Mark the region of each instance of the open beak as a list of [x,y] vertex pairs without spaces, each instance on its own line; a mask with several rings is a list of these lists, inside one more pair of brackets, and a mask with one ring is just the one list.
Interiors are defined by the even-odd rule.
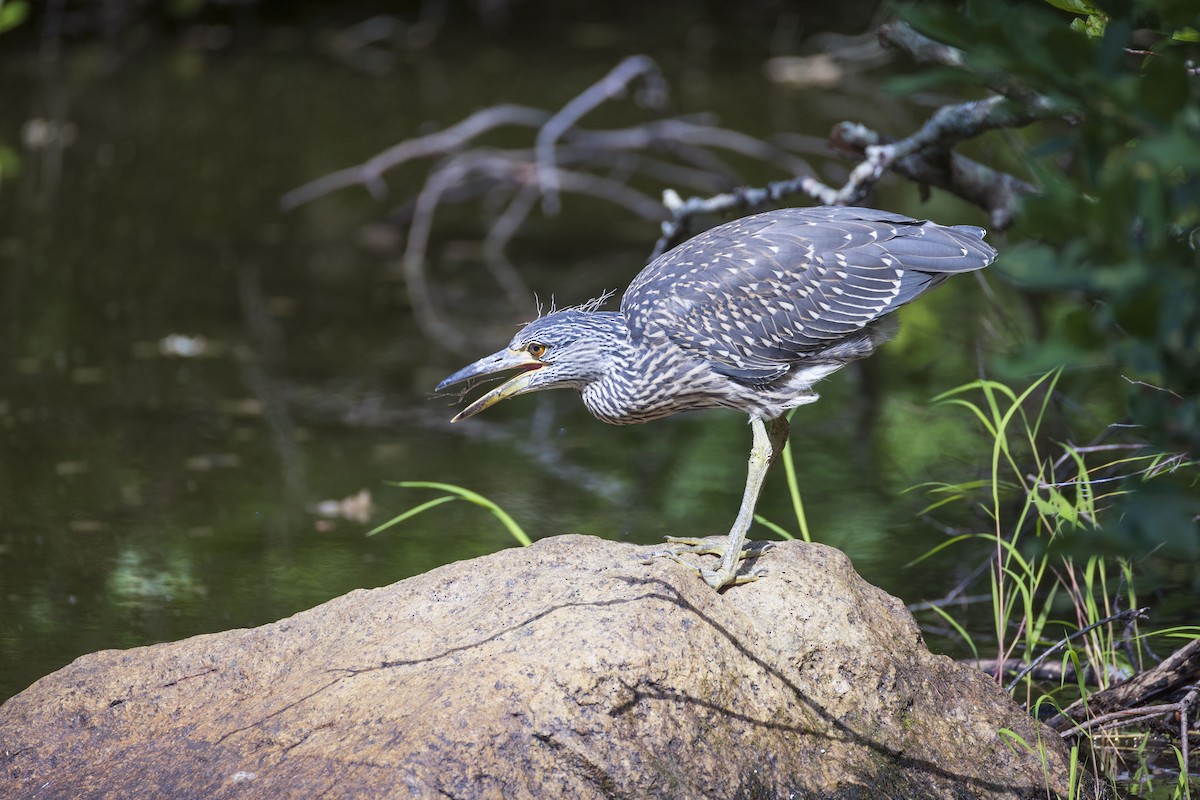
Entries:
[[546,365],[524,351],[517,352],[507,349],[481,359],[453,374],[439,383],[435,390],[440,391],[450,386],[464,381],[514,369],[521,369],[520,373],[488,392],[457,414],[450,422],[455,422],[468,418],[505,399],[522,393],[528,388],[537,370]]

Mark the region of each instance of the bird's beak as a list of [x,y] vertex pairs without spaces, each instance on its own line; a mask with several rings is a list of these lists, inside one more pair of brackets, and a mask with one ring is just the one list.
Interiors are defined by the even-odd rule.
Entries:
[[439,383],[435,390],[440,391],[452,385],[468,380],[514,369],[521,369],[521,373],[513,377],[476,400],[456,415],[450,422],[456,422],[468,418],[505,399],[522,393],[527,390],[535,375],[537,370],[546,365],[526,352],[506,349],[481,359],[453,374]]

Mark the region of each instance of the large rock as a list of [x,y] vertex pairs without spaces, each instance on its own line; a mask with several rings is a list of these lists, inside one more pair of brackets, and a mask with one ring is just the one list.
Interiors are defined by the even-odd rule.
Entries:
[[[0,706],[0,796],[7,798],[300,798],[333,797],[578,798],[889,797],[894,798],[1047,797],[1047,792],[1068,793],[1066,758],[1057,734],[1033,722],[984,675],[928,652],[910,615],[897,600],[859,579],[842,553],[818,544],[787,543],[764,555],[767,578],[717,594],[687,568],[664,559],[640,563],[647,549],[583,536],[566,536],[444,567],[381,589],[357,591],[277,623],[136,649],[90,653]],[[1004,728],[1044,751],[1046,761],[1000,734]]]

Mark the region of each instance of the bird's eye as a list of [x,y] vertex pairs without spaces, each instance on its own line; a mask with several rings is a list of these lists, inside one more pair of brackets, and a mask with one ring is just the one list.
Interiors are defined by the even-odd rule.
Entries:
[[538,342],[534,342],[527,345],[526,350],[532,357],[540,359],[549,350],[548,346]]

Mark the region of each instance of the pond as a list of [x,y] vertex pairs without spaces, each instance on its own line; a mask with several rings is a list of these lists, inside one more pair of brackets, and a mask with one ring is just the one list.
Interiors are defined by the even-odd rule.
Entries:
[[[131,64],[112,65],[104,49],[79,46],[52,63],[14,55],[0,63],[0,144],[19,157],[20,174],[1,187],[0,288],[0,701],[80,655],[272,621],[355,589],[380,585],[515,544],[497,520],[466,502],[442,505],[375,537],[367,530],[437,494],[390,485],[402,480],[448,481],[498,502],[535,538],[570,532],[650,544],[665,534],[722,534],[733,519],[743,485],[751,432],[739,414],[711,411],[623,429],[600,424],[568,392],[534,394],[453,426],[454,400],[432,396],[438,380],[504,343],[527,312],[507,304],[480,264],[481,215],[472,204],[445,214],[434,233],[431,269],[455,325],[475,348],[470,356],[450,352],[419,330],[397,271],[396,233],[385,218],[419,188],[420,170],[399,170],[382,202],[353,187],[283,213],[278,202],[285,191],[499,101],[556,109],[633,51],[612,28],[580,25],[568,37],[497,43],[483,36],[446,41],[375,76],[349,67],[276,31],[257,47],[214,53],[182,47],[151,48]],[[975,479],[986,465],[990,445],[963,411],[930,404],[930,397],[971,380],[1011,343],[992,306],[1010,290],[998,278],[965,276],[904,311],[902,335],[878,356],[824,381],[821,402],[801,409],[792,424],[796,461],[814,538],[846,550],[864,577],[912,603],[939,597],[980,563],[975,552],[903,566],[946,539],[946,525],[977,524],[977,516],[920,515],[930,500],[918,483]],[[790,91],[763,80],[764,46],[737,53],[695,44],[713,31],[695,28],[677,44],[653,46],[681,113],[715,111],[728,126],[760,137],[784,131],[820,137],[844,117],[904,129],[924,113],[884,94],[874,79],[833,90]],[[536,217],[509,249],[522,278],[543,297],[571,304],[623,287],[645,262],[658,234],[657,226],[577,196],[555,217]],[[978,211],[937,193],[920,212],[945,223],[983,223]],[[759,510],[766,518],[796,530],[783,480],[774,475]],[[873,198],[880,207],[916,208],[916,189],[896,181]],[[748,181],[783,177],[749,166]],[[609,113],[626,120],[635,113],[617,102]]]

